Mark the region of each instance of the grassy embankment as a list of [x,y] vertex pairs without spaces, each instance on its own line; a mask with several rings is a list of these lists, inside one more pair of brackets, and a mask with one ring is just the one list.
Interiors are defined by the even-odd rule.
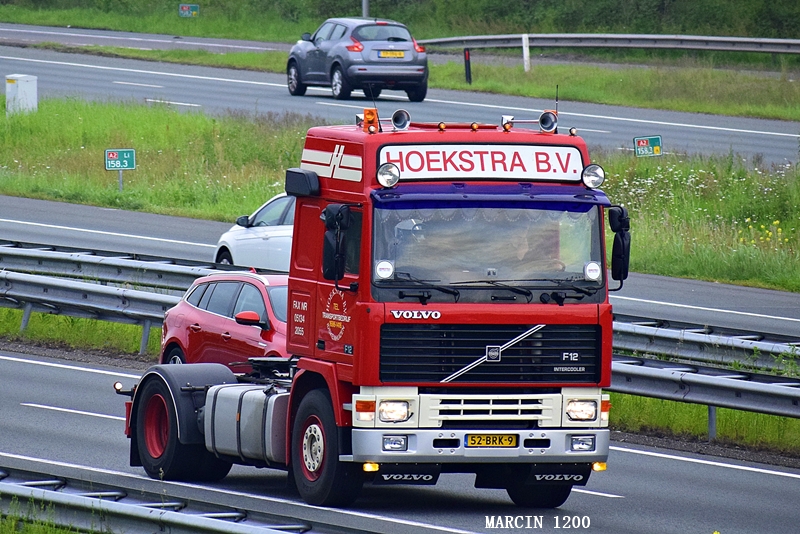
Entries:
[[[0,151],[0,193],[227,221],[236,215],[249,212],[281,188],[284,169],[298,162],[305,129],[320,120],[292,115],[249,117],[238,115],[211,117],[196,113],[183,113],[161,106],[148,107],[130,103],[89,103],[78,100],[43,100],[37,114],[12,116],[2,124]],[[595,152],[594,158],[605,166],[609,176],[607,191],[611,198],[629,206],[633,221],[632,271],[724,281],[800,292],[800,183],[796,169],[753,170],[734,155],[711,158],[666,156],[660,159],[638,159],[624,154]],[[141,330],[130,326],[34,314],[25,338],[135,352]],[[661,428],[701,436],[705,433],[704,408],[615,395],[613,423],[619,429]],[[718,432],[721,440],[797,451],[800,422],[720,409]],[[130,146],[137,149],[137,170],[125,174],[124,192],[118,191],[116,174],[102,168],[103,150],[110,146]],[[0,309],[0,335],[14,336],[19,328],[20,311]],[[157,352],[158,332],[153,333],[149,350]]]

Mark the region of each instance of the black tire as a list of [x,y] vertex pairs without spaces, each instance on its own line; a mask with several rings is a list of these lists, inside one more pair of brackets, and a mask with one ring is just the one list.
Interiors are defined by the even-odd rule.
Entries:
[[232,257],[230,253],[227,249],[224,249],[219,252],[217,256],[216,263],[229,265],[233,265],[233,261]]
[[378,99],[382,91],[382,88],[376,88],[368,86],[363,89],[366,98],[371,99]]
[[291,458],[293,475],[297,489],[301,497],[309,504],[327,506],[346,506],[355,501],[363,485],[363,474],[358,464],[339,461],[338,433],[330,397],[327,391],[318,389],[310,391],[301,401],[294,422],[291,443]]
[[167,364],[185,364],[186,362],[185,357],[180,347],[172,347],[164,358],[162,363]]
[[571,485],[524,485],[520,484],[508,487],[506,491],[511,499],[517,506],[527,508],[540,508],[547,509],[556,508],[564,504],[570,495],[572,487]]
[[297,65],[293,60],[287,67],[287,85],[289,93],[294,96],[301,96],[305,95],[307,89],[306,85],[302,83]]
[[416,87],[406,90],[406,94],[411,102],[422,102],[425,98],[427,94],[427,82],[425,82]]
[[225,477],[232,467],[232,463],[218,458],[205,449],[202,444],[181,444],[178,440],[174,405],[168,388],[164,382],[158,379],[150,379],[138,394],[136,428],[136,436],[141,463],[148,475],[152,478],[162,480],[191,481],[218,481]]
[[331,86],[333,97],[338,100],[344,100],[349,99],[352,89],[341,67],[336,66],[332,72],[331,77]]

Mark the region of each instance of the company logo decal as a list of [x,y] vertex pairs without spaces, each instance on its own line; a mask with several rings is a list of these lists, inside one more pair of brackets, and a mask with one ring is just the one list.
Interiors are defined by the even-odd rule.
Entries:
[[326,327],[328,333],[333,341],[337,341],[341,339],[344,333],[346,324],[350,322],[351,318],[348,313],[346,303],[343,292],[334,288],[327,299],[326,308],[322,315],[323,319],[327,320]]
[[534,478],[538,481],[574,481],[578,482],[584,479],[584,475],[574,474],[576,475],[568,474],[537,474]]
[[360,156],[348,155],[344,154],[345,146],[337,144],[334,148],[333,152],[316,150],[305,148],[302,153],[301,164],[302,169],[310,170],[316,172],[318,176],[356,182],[360,182],[362,178],[362,159]]
[[438,311],[427,311],[429,310],[421,311],[410,311],[408,310],[404,311],[394,310],[389,311],[395,319],[430,319],[437,320],[441,318],[441,313]]

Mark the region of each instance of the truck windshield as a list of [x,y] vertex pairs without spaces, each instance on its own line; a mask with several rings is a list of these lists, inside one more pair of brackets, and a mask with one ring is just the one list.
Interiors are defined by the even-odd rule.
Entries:
[[558,203],[553,205],[541,203],[533,207],[480,207],[413,209],[375,209],[373,255],[373,283],[383,287],[407,284],[409,280],[423,281],[442,286],[463,286],[467,288],[505,284],[521,287],[538,287],[552,283],[568,283],[598,287],[603,283],[604,276],[598,206],[591,204]]

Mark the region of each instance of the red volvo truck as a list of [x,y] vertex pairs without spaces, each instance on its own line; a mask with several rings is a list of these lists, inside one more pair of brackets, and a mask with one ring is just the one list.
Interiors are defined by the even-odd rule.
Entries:
[[[522,122],[505,115],[500,125],[416,123],[402,109],[384,122],[374,109],[365,109],[354,125],[316,127],[308,130],[300,166],[286,171],[286,192],[297,197],[289,283],[287,345],[290,358],[250,358],[253,372],[237,375],[221,364],[160,365],[150,368],[130,391],[116,383],[117,392],[128,395],[126,433],[131,440],[130,461],[155,478],[182,480],[220,480],[234,464],[284,469],[304,500],[312,504],[344,506],[354,501],[364,484],[435,484],[442,473],[474,473],[476,488],[503,488],[518,506],[548,508],[563,505],[574,485],[585,485],[592,471],[604,471],[609,450],[608,397],[601,389],[611,383],[612,312],[607,295],[627,277],[630,239],[626,208],[612,205],[600,188],[604,169],[591,162],[585,142],[574,129],[558,134],[556,113],[548,110],[537,119]],[[604,220],[615,234],[608,275]],[[255,320],[245,312],[238,321]]]

